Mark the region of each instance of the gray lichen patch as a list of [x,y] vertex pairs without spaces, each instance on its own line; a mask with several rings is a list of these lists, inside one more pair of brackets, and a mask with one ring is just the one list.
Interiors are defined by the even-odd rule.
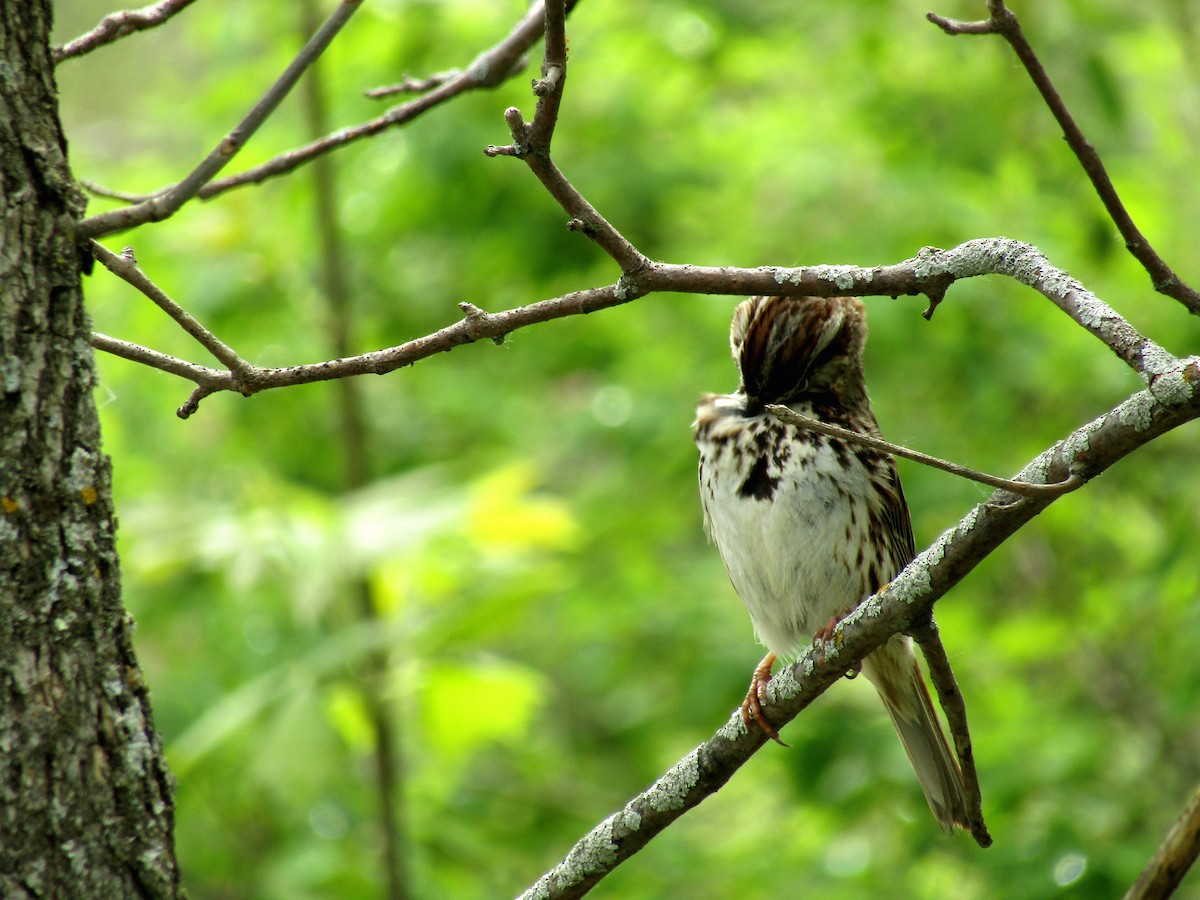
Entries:
[[771,678],[766,687],[768,700],[773,703],[782,700],[789,700],[794,698],[802,692],[802,685],[796,681],[792,673],[792,667],[788,666],[783,668]]
[[889,590],[901,602],[911,605],[926,594],[932,589],[932,581],[929,569],[939,563],[945,555],[947,545],[953,538],[959,527],[971,527],[975,513],[974,509],[962,523],[947,530],[929,547],[917,555],[913,563],[890,583]]
[[684,808],[687,796],[699,781],[699,747],[692,751],[660,778],[645,794],[646,806],[656,811],[666,811]]
[[874,274],[871,270],[865,270],[858,267],[846,265],[821,265],[808,268],[807,272],[818,279],[833,283],[839,290],[850,291],[859,283],[867,284],[873,280]]
[[1196,394],[1197,384],[1194,378],[1189,377],[1189,372],[1194,372],[1200,364],[1200,358],[1194,357],[1184,360],[1173,360],[1174,365],[1154,378],[1149,390],[1156,400],[1165,405],[1172,406],[1180,405],[1191,401]]
[[1142,431],[1149,427],[1153,420],[1153,412],[1158,402],[1150,391],[1141,391],[1128,399],[1116,409],[1117,420],[1125,425],[1133,427],[1135,431]]
[[802,283],[804,276],[806,270],[802,268],[798,269],[793,269],[775,268],[773,273],[776,283],[781,284],[788,284],[799,285]]

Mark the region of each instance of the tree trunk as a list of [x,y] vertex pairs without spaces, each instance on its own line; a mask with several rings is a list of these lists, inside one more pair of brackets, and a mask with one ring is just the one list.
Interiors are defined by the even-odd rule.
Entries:
[[0,0],[0,645],[0,897],[177,897],[180,883],[173,845],[173,790],[131,642],[132,626],[121,606],[109,460],[100,453],[100,431],[92,393],[95,374],[72,226],[85,205],[68,169],[48,40],[51,17],[49,0]]

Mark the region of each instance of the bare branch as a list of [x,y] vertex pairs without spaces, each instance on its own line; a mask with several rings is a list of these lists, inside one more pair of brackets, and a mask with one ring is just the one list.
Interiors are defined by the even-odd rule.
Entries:
[[[543,33],[544,11],[539,1],[500,43],[477,57],[464,71],[432,90],[424,96],[394,107],[381,116],[364,123],[337,131],[302,147],[284,153],[252,169],[208,184],[199,193],[200,199],[210,199],[231,189],[250,184],[256,184],[288,173],[317,157],[388,129],[405,124],[427,111],[463,93],[473,90],[498,86],[525,67],[525,54]],[[568,2],[568,12],[577,5],[578,0]]]
[[[597,210],[567,179],[548,155],[521,152],[519,140],[514,146],[501,148],[489,147],[485,152],[489,155],[515,155],[521,157],[569,217],[568,229],[582,233],[596,243],[620,266],[623,278],[636,278],[654,265]],[[515,108],[509,108],[507,117],[519,122],[521,113]],[[514,127],[513,132],[516,137],[519,128]]]
[[996,33],[996,25],[993,20],[963,21],[941,16],[929,11],[926,15],[927,20],[937,25],[947,34],[952,36],[963,35],[986,35]]
[[542,184],[568,215],[570,230],[581,232],[598,244],[620,266],[623,276],[635,276],[651,264],[649,260],[590,204],[553,163],[550,152],[551,142],[558,118],[567,72],[567,59],[564,21],[565,11],[563,0],[551,0],[545,6],[546,40],[541,79],[532,82],[533,92],[538,98],[533,123],[526,124],[519,109],[511,106],[504,115],[514,143],[506,146],[489,145],[484,151],[487,156],[512,156],[523,159]]
[[364,0],[341,0],[335,10],[309,41],[280,77],[234,130],[230,132],[190,174],[177,184],[136,205],[99,214],[79,222],[76,229],[79,238],[92,238],[125,230],[150,221],[156,222],[168,218],[193,197],[237,154],[288,93],[306,69],[326,48]]
[[1024,496],[1035,496],[1041,494],[1062,494],[1078,488],[1083,483],[1072,476],[1057,484],[1029,484],[996,477],[904,447],[874,436],[862,434],[797,413],[785,405],[768,404],[765,409],[783,421],[830,436],[837,437],[852,443],[895,455],[993,487]]
[[120,340],[98,332],[93,332],[90,342],[94,348],[130,361],[135,362],[205,385],[216,384],[225,380],[228,374],[220,370],[201,366],[128,342]]
[[160,0],[160,2],[135,10],[127,10],[108,15],[92,30],[53,50],[53,57],[56,64],[68,59],[81,56],[99,47],[136,32],[159,26],[190,5],[195,0]]
[[[832,640],[822,642],[819,652],[810,648],[768,683],[772,724],[788,723],[848,670],[894,634],[928,618],[934,604],[984,558],[1054,501],[1054,496],[1024,497],[1014,503],[998,494],[976,507],[918,556],[891,582],[836,625]],[[712,738],[689,753],[655,783],[597,826],[575,845],[566,857],[521,896],[532,900],[582,897],[600,880],[688,810],[716,791],[767,741],[761,729],[747,730],[739,710]],[[1089,480],[1131,452],[1173,428],[1200,417],[1200,357],[1180,363],[1158,380],[1171,386],[1143,390],[1039,455],[1021,472],[1021,479],[1030,483],[1060,481],[1072,471]]]
[[[263,368],[250,364],[230,350],[236,359],[231,371],[209,378],[210,370],[181,371],[173,362],[169,367],[160,363],[171,358],[161,354],[145,355],[136,358],[123,351],[116,354],[195,381],[203,388],[178,410],[180,418],[187,418],[197,410],[199,401],[210,394],[221,391],[233,391],[247,396],[265,390],[367,374],[386,374],[432,355],[485,338],[501,343],[508,332],[537,322],[584,313],[625,302],[630,298],[618,299],[612,286],[576,292],[492,315],[473,307],[461,321],[428,335],[388,349],[311,364],[277,368]],[[193,377],[197,371],[203,372],[203,378]],[[98,349],[111,350],[107,344]]]
[[197,411],[200,401],[220,389],[201,384],[198,384],[185,403],[176,410],[177,416],[182,419],[188,418]]
[[1150,862],[1134,884],[1124,896],[1124,900],[1158,900],[1172,896],[1200,853],[1200,788],[1196,789],[1179,818],[1173,824]]
[[1016,16],[1001,0],[989,0],[988,5],[991,15],[988,20],[975,22],[960,22],[930,13],[926,17],[949,35],[970,34],[974,35],[995,34],[1002,36],[1011,46],[1063,131],[1065,139],[1079,161],[1115,225],[1125,241],[1127,249],[1142,265],[1150,276],[1155,290],[1180,302],[1193,314],[1200,315],[1200,293],[1189,286],[1170,268],[1136,226],[1120,198],[1097,151],[1078,126],[1024,34]]
[[[461,77],[464,72],[460,69],[453,69],[422,78],[415,78],[406,74],[400,83],[366,90],[363,95],[372,99],[380,99],[399,94],[422,94],[439,87],[448,82]],[[517,69],[523,67],[518,64],[510,74],[515,75]]]
[[[829,296],[895,296],[921,293],[940,298],[955,280],[987,274],[1003,274],[1037,289],[1095,335],[1152,384],[1179,365],[1178,360],[1140,334],[1108,306],[1060,270],[1052,267],[1032,245],[1001,238],[972,240],[948,251],[925,247],[918,256],[895,265],[874,267],[835,266],[738,268],[679,265],[649,262],[635,273],[624,273],[616,285],[588,289],[491,314],[471,304],[461,305],[465,318],[436,332],[387,349],[313,364],[267,369],[253,366],[219,341],[147,279],[131,281],[232,370],[222,380],[205,382],[207,393],[228,389],[248,396],[263,390],[365,374],[383,374],[461,345],[484,339],[501,342],[508,333],[534,324],[620,305],[657,291],[736,295],[765,294]],[[122,278],[137,266],[101,248],[97,255]],[[1070,481],[1051,491],[1056,494],[1077,486]],[[193,403],[183,409],[195,411]]]
[[552,138],[557,121],[567,75],[567,53],[565,31],[565,0],[545,0],[545,35],[543,63],[541,69],[542,77],[532,83],[533,92],[538,98],[534,119],[527,136],[530,149],[532,153],[549,155]]
[[126,248],[121,255],[114,254],[95,241],[89,241],[89,247],[94,256],[108,269],[140,291],[168,314],[186,332],[233,372],[245,371],[249,367],[235,352],[221,341],[152,282],[138,267],[132,248]]
[[[1142,335],[1111,307],[1086,289],[1068,273],[1051,265],[1042,253],[1031,245],[1002,238],[992,238],[966,242],[950,251],[924,250],[916,259],[916,274],[923,278],[931,278],[938,274],[952,275],[956,279],[984,274],[1006,275],[1042,293],[1077,323],[1102,341],[1124,362],[1144,377],[1153,377],[1157,372],[1171,367],[1177,362],[1169,353]],[[932,306],[926,317],[932,315]]]
[[138,194],[110,189],[88,179],[79,179],[79,184],[88,192],[96,196],[117,200],[127,203],[141,203],[150,199],[154,194]]
[[945,712],[962,772],[967,804],[967,818],[972,836],[981,847],[986,848],[993,843],[983,818],[981,790],[974,759],[964,700],[956,680],[934,619],[930,615],[922,624],[909,629],[909,633],[921,647],[927,661],[931,680],[937,692],[940,704]]

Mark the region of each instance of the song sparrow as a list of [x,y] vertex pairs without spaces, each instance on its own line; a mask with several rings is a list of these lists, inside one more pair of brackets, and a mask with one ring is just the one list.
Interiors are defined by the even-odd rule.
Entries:
[[[895,576],[915,555],[910,516],[892,457],[783,422],[764,410],[765,403],[785,404],[800,413],[864,434],[880,434],[865,387],[862,353],[866,337],[865,309],[858,298],[754,297],[737,306],[731,325],[731,349],[742,379],[736,394],[703,396],[693,428],[700,454],[699,483],[707,530],[719,550],[734,588],[748,610],[758,637],[770,651],[756,669],[742,711],[748,727],[752,717],[777,741],[778,737],[761,714],[774,660],[794,655],[809,636],[819,632],[827,636],[838,619]],[[898,634],[863,660],[862,669],[884,702],[937,820],[947,832],[966,825],[966,806],[960,770],[938,722],[909,638]]]

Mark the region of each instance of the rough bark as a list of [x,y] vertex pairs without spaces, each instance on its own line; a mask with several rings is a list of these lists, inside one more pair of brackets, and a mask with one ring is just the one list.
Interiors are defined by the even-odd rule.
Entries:
[[121,604],[109,460],[100,453],[100,432],[92,391],[95,377],[73,228],[84,207],[67,165],[48,39],[51,15],[49,0],[0,0],[0,897],[176,897],[180,891],[173,842],[173,790],[131,642],[132,625]]

